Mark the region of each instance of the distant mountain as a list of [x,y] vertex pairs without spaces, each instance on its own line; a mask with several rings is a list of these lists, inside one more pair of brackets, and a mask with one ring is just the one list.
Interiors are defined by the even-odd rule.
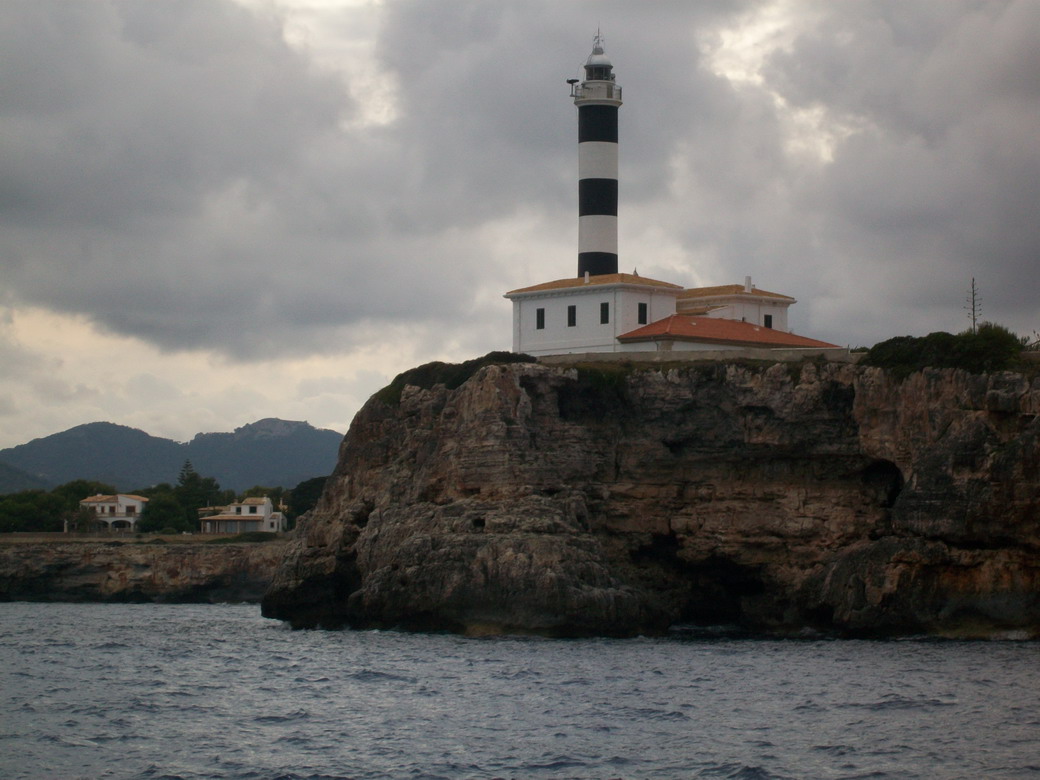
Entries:
[[0,461],[0,494],[4,494],[39,488],[48,488],[47,483],[23,471]]
[[120,490],[129,490],[165,481],[174,482],[185,459],[184,446],[171,440],[154,437],[140,430],[107,422],[94,422],[0,451],[0,461],[29,474],[51,487],[77,479],[95,480],[114,485]]
[[185,446],[196,471],[204,476],[213,476],[224,487],[241,490],[257,485],[292,487],[309,478],[331,474],[337,462],[339,445],[344,435],[327,429],[317,429],[304,422],[286,421],[274,418],[267,418],[238,428],[232,433],[201,433]]
[[[240,491],[255,485],[292,487],[308,478],[330,474],[335,466],[342,434],[328,430],[315,428],[307,423],[268,418],[241,427],[230,433],[201,433],[186,444],[152,436],[137,429],[105,422],[90,423],[0,451],[0,465],[25,473],[35,484],[13,482],[6,492],[41,486],[51,487],[77,479],[97,480],[114,485],[118,490],[130,490],[164,482],[175,483],[184,460],[190,460],[198,474],[215,478],[222,487]],[[0,478],[9,472],[0,468]]]

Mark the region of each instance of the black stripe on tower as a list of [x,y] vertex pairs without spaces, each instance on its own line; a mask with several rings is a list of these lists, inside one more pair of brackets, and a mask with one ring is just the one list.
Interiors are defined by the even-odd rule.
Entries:
[[587,271],[591,277],[592,276],[618,273],[618,257],[615,253],[597,252],[581,252],[578,256],[578,278],[583,277]]
[[618,106],[600,105],[593,105],[583,105],[578,107],[579,133],[579,142],[618,142]]
[[618,198],[618,181],[614,179],[589,178],[579,180],[579,216],[592,215],[604,215],[617,216]]

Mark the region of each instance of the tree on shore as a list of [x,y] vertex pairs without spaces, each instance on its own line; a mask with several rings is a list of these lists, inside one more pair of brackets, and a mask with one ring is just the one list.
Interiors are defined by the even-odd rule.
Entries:
[[289,518],[294,520],[314,507],[317,503],[323,491],[329,477],[325,476],[306,480],[300,483],[290,491],[288,499]]
[[70,526],[78,528],[86,526],[80,519],[80,501],[96,494],[110,495],[116,492],[112,486],[101,482],[85,480],[75,480],[48,491],[37,489],[27,490],[0,496],[0,532],[52,532],[64,530],[65,521],[69,521]]

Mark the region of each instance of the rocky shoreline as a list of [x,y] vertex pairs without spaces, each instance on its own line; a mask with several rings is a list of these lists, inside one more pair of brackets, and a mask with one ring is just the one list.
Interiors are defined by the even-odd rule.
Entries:
[[259,602],[269,585],[286,549],[284,540],[270,542],[213,544],[191,543],[52,542],[0,544],[0,601],[77,602],[179,602],[194,603]]
[[927,634],[958,636],[1040,635],[1040,382],[1014,372],[974,376],[958,370],[926,370],[899,381],[880,369],[818,361],[786,363],[745,362],[662,365],[550,366],[528,363],[486,366],[456,387],[433,381],[402,382],[370,400],[354,420],[320,503],[300,524],[263,602],[263,614],[302,627],[394,627],[479,634],[512,632],[562,636],[658,634],[677,624],[731,623],[752,630],[784,634],[813,630],[848,636]]

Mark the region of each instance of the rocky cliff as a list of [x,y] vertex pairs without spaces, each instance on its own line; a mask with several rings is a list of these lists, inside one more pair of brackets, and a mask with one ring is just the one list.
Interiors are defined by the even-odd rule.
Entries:
[[755,630],[795,632],[810,628],[850,635],[922,633],[975,636],[1006,632],[1040,636],[1040,422],[1040,382],[1014,373],[985,375],[926,370],[899,382],[880,369],[829,363],[714,363],[643,366],[627,364],[590,366],[490,365],[453,390],[439,383],[376,396],[358,413],[343,444],[339,463],[313,515],[302,522],[262,606],[265,615],[302,627],[345,626],[574,635],[655,633],[683,623],[734,623]]
[[260,600],[285,552],[285,544],[276,541],[256,544],[219,544],[23,543],[0,545],[0,600],[91,602],[254,602]]

